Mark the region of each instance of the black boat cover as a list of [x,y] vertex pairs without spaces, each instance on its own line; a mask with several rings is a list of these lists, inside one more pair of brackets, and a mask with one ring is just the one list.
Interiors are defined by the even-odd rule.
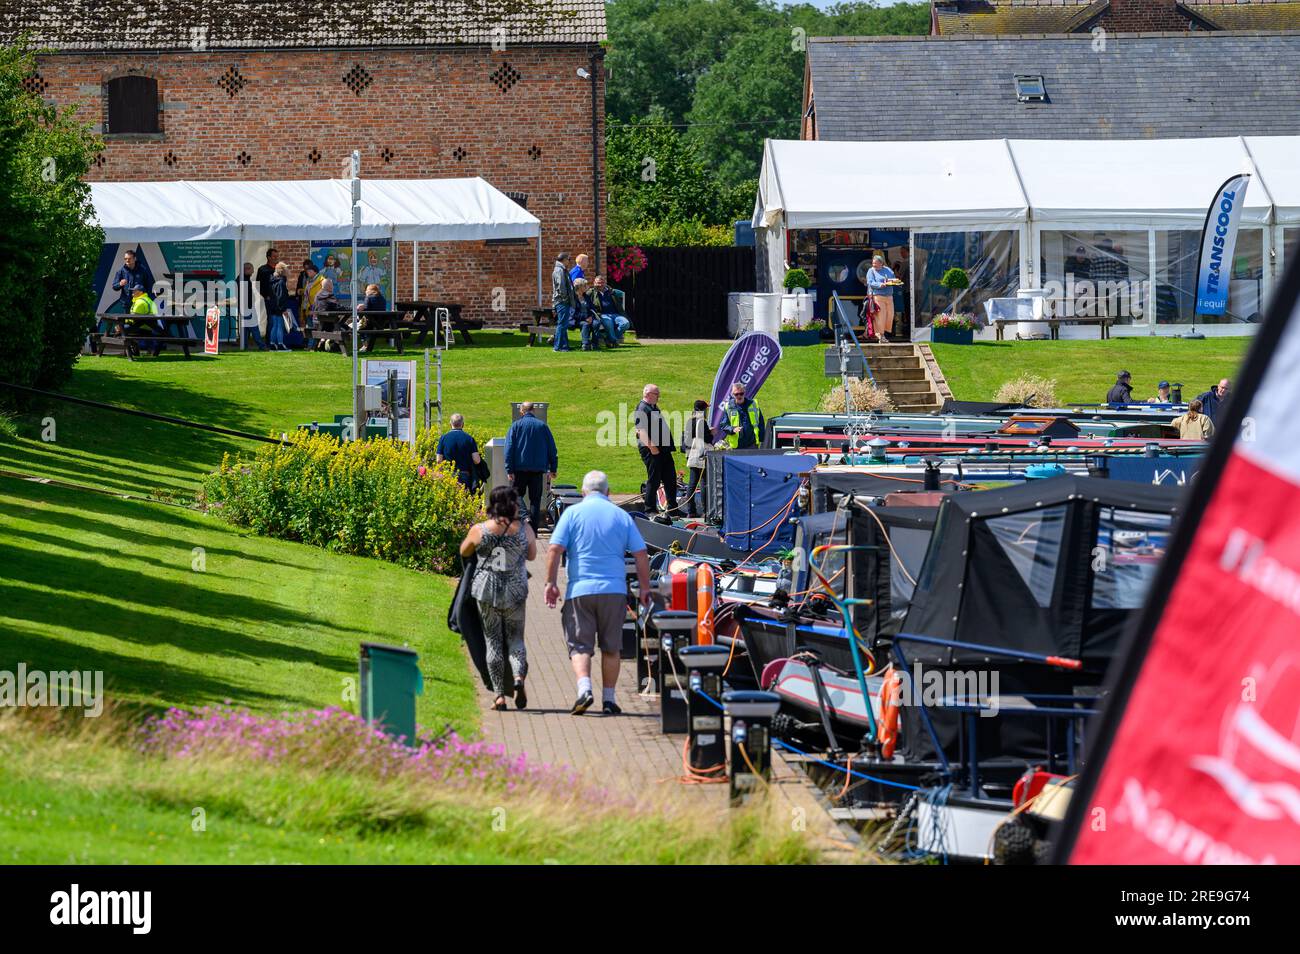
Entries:
[[977,416],[986,415],[996,415],[1002,412],[1026,409],[1024,405],[1020,403],[981,402],[969,401],[960,401],[949,398],[945,400],[939,414],[944,415]]
[[[850,494],[867,497],[874,496],[881,497],[902,491],[921,491],[925,482],[920,474],[914,477],[881,474],[866,470],[814,470],[810,477],[811,495],[810,507],[813,513],[831,512],[835,510],[843,496]],[[939,473],[940,491],[950,493],[956,489],[957,477],[950,473]]]
[[841,511],[847,515],[850,568],[847,578],[847,597],[872,600],[871,604],[856,604],[851,607],[854,625],[858,632],[874,649],[884,640],[897,632],[913,595],[914,582],[919,576],[936,522],[936,508],[892,507],[870,506],[861,502],[846,502]]
[[[926,559],[904,627],[906,632],[1079,659],[1102,670],[1113,654],[1126,621],[1140,608],[1166,545],[1181,495],[1181,489],[1066,475],[999,489],[950,495],[941,504],[934,546]],[[946,664],[984,659],[983,655],[916,646],[915,652],[924,660]]]
[[[995,490],[952,495],[943,501],[933,539],[901,632],[1044,655],[1081,659],[1084,669],[1072,670],[896,638],[894,655],[912,666],[998,675],[997,692],[1070,695],[1100,684],[1126,625],[1141,607],[1168,543],[1181,496],[1181,489],[1075,476],[1062,476]],[[981,758],[1001,756],[1035,759],[1045,754],[1041,719],[977,719]],[[926,705],[903,707],[905,754],[911,758],[933,758],[932,729],[950,758],[959,751],[957,713]],[[1058,720],[1052,747],[1061,752],[1066,720]]]

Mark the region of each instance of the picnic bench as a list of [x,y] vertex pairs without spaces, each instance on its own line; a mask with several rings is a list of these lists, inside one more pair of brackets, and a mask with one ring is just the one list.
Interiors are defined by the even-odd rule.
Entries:
[[[407,329],[402,321],[404,314],[399,311],[363,311],[359,313],[365,325],[357,330],[358,339],[372,342],[376,339],[387,339],[400,355],[404,352],[403,338]],[[343,354],[350,354],[352,331],[349,321],[353,313],[346,310],[329,310],[318,312],[313,317],[317,325],[310,330],[308,341],[320,340],[338,343]]]
[[170,345],[182,348],[186,360],[191,358],[190,348],[202,348],[203,340],[188,334],[192,329],[191,316],[177,315],[148,315],[124,313],[98,313],[96,317],[108,325],[108,333],[95,333],[91,335],[92,349],[96,355],[102,357],[109,346],[121,348],[124,356],[131,360],[140,355],[141,342],[149,342],[148,347],[160,350]]
[[533,319],[531,323],[527,322],[520,323],[518,327],[520,332],[528,334],[528,346],[538,343],[545,343],[544,338],[549,335],[553,336],[557,330],[553,307],[540,307],[531,309]]
[[429,333],[433,331],[437,340],[436,330],[440,311],[445,311],[445,316],[454,332],[460,333],[466,345],[474,344],[470,332],[482,330],[485,323],[480,319],[469,319],[462,316],[463,307],[462,303],[428,300],[403,300],[395,303],[398,310],[407,313],[410,317],[403,323],[412,331],[419,330],[418,345],[423,346]]
[[[1115,319],[1107,317],[1044,317],[1032,319],[1033,323],[1049,323],[1049,331],[1051,340],[1059,340],[1059,327],[1063,324],[1095,324],[1100,325],[1100,337],[1104,340],[1110,337],[1109,327],[1115,323]],[[998,318],[991,321],[995,328],[996,340],[1000,341],[1004,339],[1005,324],[1018,324],[1022,322],[1017,319]]]

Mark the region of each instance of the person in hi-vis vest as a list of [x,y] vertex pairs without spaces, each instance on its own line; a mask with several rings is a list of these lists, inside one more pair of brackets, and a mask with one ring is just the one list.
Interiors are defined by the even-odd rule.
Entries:
[[735,382],[732,386],[730,400],[724,404],[725,422],[723,427],[728,445],[733,448],[761,447],[764,437],[764,420],[762,412],[754,401],[746,398],[746,390],[743,383]]

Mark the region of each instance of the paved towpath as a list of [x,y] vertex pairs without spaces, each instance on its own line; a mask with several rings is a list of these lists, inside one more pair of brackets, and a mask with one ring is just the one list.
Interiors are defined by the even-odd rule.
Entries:
[[[532,575],[525,627],[529,661],[527,710],[492,711],[493,695],[478,681],[484,739],[504,746],[510,754],[525,753],[531,761],[568,766],[605,788],[638,796],[661,797],[692,808],[726,814],[728,803],[727,784],[681,784],[683,736],[660,733],[658,697],[641,695],[637,689],[635,660],[624,660],[618,687],[618,701],[624,713],[617,717],[599,713],[601,693],[598,659],[593,661],[595,706],[580,718],[568,714],[576,695],[576,683],[567,654],[558,609],[549,609],[544,601],[546,534],[539,542],[539,557],[530,566]],[[822,843],[826,860],[842,860],[852,852],[852,835],[830,818],[825,801],[799,769],[777,759],[773,790],[807,825],[807,830]]]

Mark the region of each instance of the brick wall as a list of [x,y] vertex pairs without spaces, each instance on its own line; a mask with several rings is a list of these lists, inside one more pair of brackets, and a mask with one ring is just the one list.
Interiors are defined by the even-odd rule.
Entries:
[[[44,95],[61,105],[79,104],[82,119],[98,128],[103,121],[102,82],[133,71],[157,77],[162,105],[161,136],[106,137],[107,147],[91,178],[98,181],[336,178],[352,148],[361,148],[363,178],[424,178],[480,176],[502,191],[527,194],[527,208],[542,220],[545,296],[549,305],[549,270],[557,250],[590,252],[604,241],[593,242],[590,82],[575,75],[578,68],[590,69],[591,46],[522,46],[499,52],[483,47],[394,50],[235,52],[168,54],[59,54],[40,57],[37,70],[48,85]],[[526,319],[536,302],[536,244],[487,247],[480,242],[420,246],[420,295],[464,302],[467,314],[503,326]],[[398,296],[412,293],[411,245],[398,248]],[[280,242],[277,247],[294,274],[307,249],[305,243]],[[359,65],[370,80],[358,93],[345,84],[344,77]],[[602,229],[604,194],[603,121],[598,129]],[[505,311],[493,311],[493,288],[505,288]],[[604,114],[603,71],[599,70],[597,117]]]
[[1191,20],[1177,10],[1176,0],[1110,0],[1109,9],[1099,22],[1099,26],[1112,32],[1186,31],[1190,28]]

